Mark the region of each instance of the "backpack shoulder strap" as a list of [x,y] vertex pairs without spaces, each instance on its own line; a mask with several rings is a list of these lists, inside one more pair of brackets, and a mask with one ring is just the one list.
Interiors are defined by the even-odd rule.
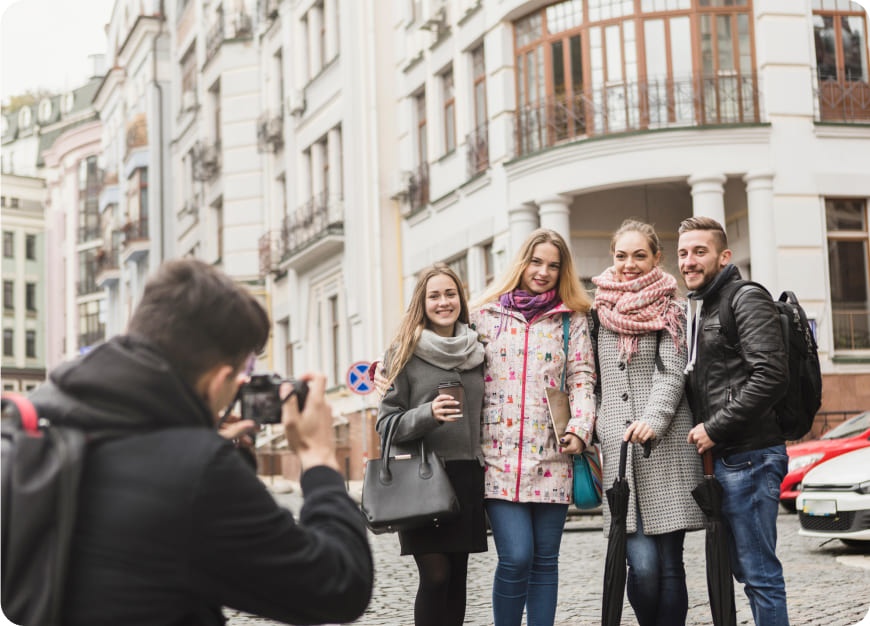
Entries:
[[739,337],[734,317],[733,302],[739,292],[745,287],[754,287],[759,289],[770,295],[768,290],[760,283],[753,281],[741,279],[728,284],[721,291],[719,306],[719,320],[729,346],[739,350]]

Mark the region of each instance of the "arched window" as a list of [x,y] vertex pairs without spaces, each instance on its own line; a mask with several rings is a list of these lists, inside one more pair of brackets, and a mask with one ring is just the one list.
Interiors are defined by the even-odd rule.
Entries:
[[44,97],[39,104],[38,114],[38,118],[41,123],[45,123],[49,121],[51,117],[52,109],[52,105],[50,99]]
[[18,117],[18,122],[19,126],[23,129],[29,128],[31,124],[32,120],[32,113],[29,105],[25,105],[20,109]]
[[518,145],[521,154],[580,137],[667,126],[754,122],[759,120],[750,0],[641,0],[637,6],[634,0],[562,0],[519,19],[514,25],[517,81],[518,123]]

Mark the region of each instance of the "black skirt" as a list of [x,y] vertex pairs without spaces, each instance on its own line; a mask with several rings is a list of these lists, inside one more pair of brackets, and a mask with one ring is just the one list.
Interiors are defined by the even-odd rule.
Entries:
[[433,553],[470,553],[487,551],[487,544],[484,502],[484,471],[478,461],[447,461],[445,467],[460,504],[459,517],[435,527],[420,528],[398,532],[402,555]]

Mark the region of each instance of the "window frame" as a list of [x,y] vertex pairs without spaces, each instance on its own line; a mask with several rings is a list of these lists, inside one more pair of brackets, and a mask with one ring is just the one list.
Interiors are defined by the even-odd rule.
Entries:
[[455,86],[455,78],[452,64],[446,71],[442,72],[440,77],[442,96],[442,107],[444,138],[444,154],[447,155],[455,151],[457,146],[456,129],[456,109]]
[[[870,328],[870,202],[865,198],[833,197],[824,197],[824,202],[826,225],[828,213],[837,201],[862,202],[863,222],[863,230],[857,229],[831,229],[826,226],[826,260],[828,267],[829,298],[831,309],[833,348],[835,352],[870,352],[870,335],[866,340],[866,345],[860,345],[856,347],[854,332],[850,333],[850,345],[838,345],[838,335],[836,317],[840,313],[835,305],[833,294],[833,273],[835,269],[831,259],[831,242],[858,242],[863,243],[865,262],[864,272],[865,288],[864,294],[866,308],[863,313],[867,318],[866,325]],[[850,314],[850,310],[845,310],[844,314]],[[851,319],[849,325],[853,327]]]

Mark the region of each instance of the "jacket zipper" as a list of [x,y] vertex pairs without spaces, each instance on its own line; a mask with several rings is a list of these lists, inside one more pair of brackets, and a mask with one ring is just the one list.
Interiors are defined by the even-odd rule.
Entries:
[[524,342],[521,393],[522,396],[521,400],[519,417],[520,423],[518,442],[517,475],[514,501],[518,503],[522,471],[523,440],[525,417],[525,395],[529,336],[531,325],[534,319],[526,323]]

